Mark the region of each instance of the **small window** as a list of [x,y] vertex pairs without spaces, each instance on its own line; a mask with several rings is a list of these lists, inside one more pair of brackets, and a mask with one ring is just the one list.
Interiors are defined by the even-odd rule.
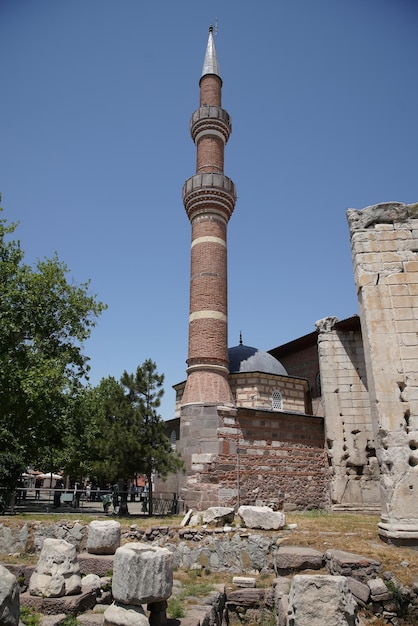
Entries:
[[281,410],[282,408],[282,395],[280,391],[278,390],[274,390],[272,396],[272,410]]
[[321,397],[322,390],[321,389],[321,379],[319,371],[316,376],[316,387],[317,397]]
[[176,431],[174,430],[171,431],[170,440],[171,446],[174,450],[176,447]]

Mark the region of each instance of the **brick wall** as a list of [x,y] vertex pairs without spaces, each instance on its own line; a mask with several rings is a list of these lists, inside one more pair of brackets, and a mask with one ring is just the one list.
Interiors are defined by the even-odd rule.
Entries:
[[273,412],[238,409],[237,411],[219,412],[221,423],[217,428],[218,454],[202,453],[191,455],[191,482],[194,501],[192,506],[203,509],[213,505],[235,506],[239,504],[274,504],[282,510],[301,510],[309,508],[325,508],[329,505],[328,486],[328,471],[324,449],[324,431],[322,418]]
[[229,376],[230,387],[237,407],[262,408],[270,411],[272,404],[272,397],[273,391],[278,390],[282,396],[282,409],[286,411],[292,411],[305,413],[307,408],[305,404],[305,400],[308,386],[306,381],[289,377],[265,374],[256,372],[240,372]]

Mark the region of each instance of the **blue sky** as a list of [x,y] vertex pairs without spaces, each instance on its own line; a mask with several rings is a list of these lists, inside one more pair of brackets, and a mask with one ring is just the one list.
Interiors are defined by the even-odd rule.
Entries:
[[180,198],[183,181],[195,173],[195,147],[189,135],[189,120],[199,101],[198,87],[210,23],[219,20],[215,41],[223,82],[223,106],[232,117],[233,132],[225,152],[225,173],[237,184],[238,201],[228,229],[229,281],[229,346],[237,345],[241,330],[245,344],[267,350],[313,331],[316,320],[332,314],[342,319],[358,312],[345,210],[391,200],[409,203],[417,201],[418,6],[415,0],[300,0],[199,2],[195,0],[0,0],[0,44],[2,97],[0,171],[3,217],[21,222],[16,234],[29,261],[58,253],[78,284],[90,278],[92,290],[109,306],[85,347],[91,359],[91,382],[96,385],[102,377],[131,372],[148,357],[167,378],[161,414],[165,420],[174,416],[174,384],[186,378],[189,289],[190,227]]

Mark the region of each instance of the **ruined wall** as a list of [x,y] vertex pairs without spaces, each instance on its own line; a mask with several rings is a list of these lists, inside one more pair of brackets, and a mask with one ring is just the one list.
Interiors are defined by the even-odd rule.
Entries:
[[318,332],[318,351],[321,375],[322,399],[326,417],[325,422],[326,448],[331,472],[330,483],[331,502],[334,509],[376,510],[380,512],[379,469],[371,424],[370,405],[362,338],[360,328],[356,331],[339,329],[337,324],[338,320],[332,317],[321,320],[316,324]]
[[349,210],[347,214],[350,230],[353,262],[359,302],[373,428],[381,472],[381,490],[382,512],[379,530],[382,537],[392,541],[418,543],[418,255],[418,204],[385,203],[365,208],[361,211]]
[[244,408],[233,411],[218,411],[221,422],[217,430],[218,454],[205,453],[195,454],[191,456],[192,486],[189,481],[186,497],[190,498],[193,487],[196,507],[203,511],[210,499],[216,492],[218,505],[231,506],[242,504],[272,504],[283,510],[302,510],[308,508],[325,508],[329,505],[328,488],[328,470],[325,459],[323,420],[315,417],[267,411],[252,411]]

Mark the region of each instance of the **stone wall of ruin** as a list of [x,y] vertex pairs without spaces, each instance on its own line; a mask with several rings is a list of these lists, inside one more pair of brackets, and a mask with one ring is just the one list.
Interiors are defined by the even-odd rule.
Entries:
[[[189,419],[189,427],[194,430],[196,438],[195,444],[189,439],[188,475],[182,494],[189,507],[201,510],[213,505],[234,506],[241,504],[272,504],[283,510],[303,510],[309,508],[325,508],[329,507],[328,471],[324,449],[324,432],[323,419],[311,416],[269,411],[252,411],[247,409],[229,410],[218,410],[219,423],[215,432],[216,440],[205,438],[204,416],[205,410],[203,406],[200,438],[196,430],[196,419]],[[178,443],[183,447],[184,439]],[[198,407],[192,407],[195,414]]]
[[379,527],[381,536],[392,541],[418,543],[418,280],[418,204],[386,203],[367,207],[361,211],[349,210],[347,214],[350,230],[353,262],[359,302],[373,429],[381,472],[382,515]]
[[326,318],[317,322],[318,338],[318,348],[321,376],[322,400],[325,412],[325,432],[326,448],[331,472],[330,481],[331,502],[334,509],[349,509],[371,511],[380,511],[379,470],[371,424],[370,407],[362,338],[360,331],[344,331],[336,327],[337,318]]

